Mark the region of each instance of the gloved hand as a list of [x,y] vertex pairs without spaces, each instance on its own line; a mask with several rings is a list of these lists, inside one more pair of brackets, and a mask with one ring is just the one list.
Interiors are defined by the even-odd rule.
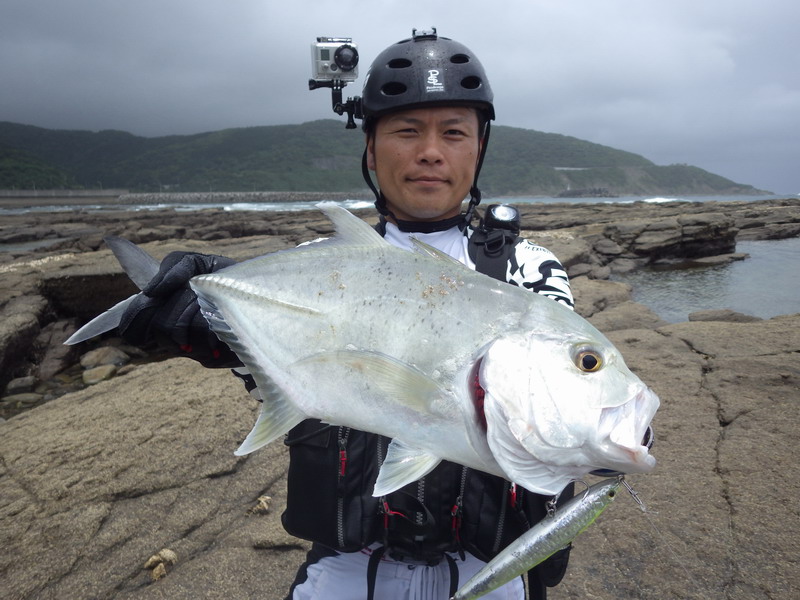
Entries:
[[172,347],[178,355],[190,357],[209,367],[224,367],[237,366],[241,364],[236,356],[210,329],[208,323],[201,313],[196,294],[187,283],[193,276],[214,272],[236,263],[231,259],[221,256],[187,252],[171,252],[162,262],[158,272],[126,310],[122,317],[118,330],[123,339],[132,345],[141,346],[153,341]]

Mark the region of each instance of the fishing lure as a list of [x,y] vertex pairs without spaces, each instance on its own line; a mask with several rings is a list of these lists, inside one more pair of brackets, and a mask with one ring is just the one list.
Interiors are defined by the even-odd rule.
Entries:
[[590,526],[615,498],[623,481],[622,476],[611,480],[605,480],[591,486],[582,494],[577,495],[549,515],[513,542],[488,563],[457,591],[451,600],[475,600],[508,582],[539,564],[556,552],[566,547],[583,531]]

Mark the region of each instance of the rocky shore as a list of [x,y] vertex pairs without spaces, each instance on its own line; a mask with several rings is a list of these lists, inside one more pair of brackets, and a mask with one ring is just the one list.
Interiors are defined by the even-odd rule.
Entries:
[[[20,250],[0,253],[0,484],[0,598],[282,598],[308,545],[287,535],[279,524],[285,496],[286,450],[278,443],[245,458],[231,454],[254,423],[257,408],[229,372],[206,370],[187,360],[145,354],[110,337],[72,349],[61,344],[79,325],[134,291],[101,238],[121,234],[159,258],[175,248],[210,252],[243,259],[332,233],[322,214],[159,210],[132,213],[122,210],[5,215],[0,228],[0,243]],[[648,508],[644,513],[630,497],[621,497],[577,542],[568,576],[549,596],[554,599],[789,598],[800,592],[800,524],[797,499],[800,470],[793,454],[799,438],[800,314],[761,320],[723,310],[692,314],[688,323],[668,324],[631,299],[630,287],[608,280],[611,274],[653,263],[736,260],[735,241],[800,236],[800,201],[792,198],[755,202],[632,204],[548,204],[522,207],[525,235],[554,250],[571,274],[579,311],[613,339],[630,365],[662,398],[655,424],[657,468],[653,473],[629,478]]]

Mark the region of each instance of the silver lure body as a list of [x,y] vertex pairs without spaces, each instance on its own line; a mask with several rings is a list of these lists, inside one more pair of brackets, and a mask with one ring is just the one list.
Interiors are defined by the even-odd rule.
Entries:
[[618,478],[596,483],[586,491],[572,498],[556,511],[553,515],[545,518],[518,538],[503,550],[459,589],[451,600],[475,600],[521,575],[542,562],[556,552],[564,548],[596,520],[600,514],[606,509],[617,495],[621,482]]

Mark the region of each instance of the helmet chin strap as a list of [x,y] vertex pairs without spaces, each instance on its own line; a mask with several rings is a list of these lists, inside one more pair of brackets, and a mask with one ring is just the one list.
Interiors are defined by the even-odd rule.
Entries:
[[388,216],[402,232],[429,233],[446,230],[458,225],[464,232],[473,219],[475,208],[480,204],[482,196],[477,184],[478,179],[487,148],[490,131],[490,122],[486,121],[485,129],[479,158],[477,164],[473,184],[470,189],[470,198],[468,207],[466,212],[450,218],[438,221],[407,221],[398,219],[388,208],[386,198],[373,182],[368,166],[367,159],[368,146],[366,143],[362,158],[362,176],[375,196],[375,206],[380,215],[382,221],[386,221]]

